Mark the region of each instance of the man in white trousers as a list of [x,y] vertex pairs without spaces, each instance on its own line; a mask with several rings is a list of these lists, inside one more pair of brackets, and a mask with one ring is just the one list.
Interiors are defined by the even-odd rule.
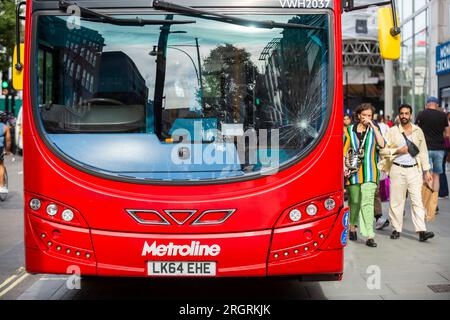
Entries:
[[[412,109],[410,105],[404,104],[399,107],[399,116],[400,124],[390,128],[387,134],[388,146],[379,152],[383,156],[383,160],[380,164],[382,170],[388,172],[390,179],[390,199],[389,216],[393,230],[391,235],[391,239],[398,239],[402,231],[403,223],[403,215],[407,190],[411,199],[412,219],[415,230],[419,235],[419,240],[422,242],[434,237],[434,233],[426,231],[425,218],[425,211],[422,199],[422,189],[423,179],[430,184],[432,183],[432,176],[430,172],[430,166],[426,141],[422,130],[411,122],[412,118]],[[415,156],[413,147],[408,148],[406,139],[415,144],[419,152]]]

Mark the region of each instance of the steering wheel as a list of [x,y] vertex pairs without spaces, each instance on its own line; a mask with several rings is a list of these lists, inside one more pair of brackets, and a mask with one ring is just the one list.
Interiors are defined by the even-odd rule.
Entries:
[[95,103],[93,104],[97,103],[95,102],[102,104],[106,104],[121,105],[125,105],[122,102],[114,99],[106,98],[93,98],[86,100],[84,103],[84,105]]

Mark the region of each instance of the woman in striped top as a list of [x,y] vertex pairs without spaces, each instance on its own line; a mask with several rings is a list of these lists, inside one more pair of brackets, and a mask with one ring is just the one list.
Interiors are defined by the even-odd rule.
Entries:
[[344,156],[350,147],[357,152],[364,152],[359,170],[350,176],[348,173],[348,168],[343,168],[347,179],[347,191],[349,195],[350,217],[350,240],[357,240],[356,225],[359,219],[359,224],[361,234],[367,239],[366,244],[370,247],[376,247],[377,245],[374,240],[374,230],[373,226],[374,218],[374,202],[375,194],[379,180],[379,171],[377,167],[378,159],[379,155],[378,150],[385,147],[385,141],[377,124],[373,124],[372,120],[375,110],[373,106],[369,103],[363,103],[356,108],[355,115],[357,123],[350,126],[344,130]]

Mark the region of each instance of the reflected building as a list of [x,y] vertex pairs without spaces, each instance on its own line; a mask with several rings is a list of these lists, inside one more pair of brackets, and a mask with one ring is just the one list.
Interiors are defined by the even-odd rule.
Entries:
[[[96,90],[99,70],[99,59],[104,47],[104,38],[99,32],[82,26],[68,30],[67,21],[64,19],[52,17],[44,17],[39,19],[39,23],[44,25],[49,32],[41,37],[38,44],[41,58],[39,71],[43,73],[50,72],[54,72],[62,85],[59,86],[60,90],[64,90],[64,92],[53,92],[50,81],[46,84],[40,82],[40,87],[45,86],[47,88],[41,88],[40,103],[47,103],[52,96],[53,102],[61,100],[58,97],[65,97],[67,101],[60,101],[66,105],[71,106],[82,104],[83,100],[91,98]],[[60,48],[65,48],[62,50],[54,50],[46,45],[45,37],[51,37],[50,43],[58,43]],[[45,82],[46,77],[43,75],[39,78],[41,82]],[[59,32],[66,29],[69,32]],[[71,95],[64,94],[72,91]],[[53,76],[47,75],[49,79]]]
[[116,100],[129,105],[146,105],[148,98],[148,89],[145,80],[134,62],[128,55],[121,51],[111,51],[100,53],[99,73],[97,77],[97,83],[93,97],[98,97]]
[[[293,146],[307,145],[312,138],[319,132],[323,121],[328,100],[328,77],[329,73],[328,62],[328,34],[319,29],[303,29],[285,28],[281,34],[283,36],[272,39],[265,47],[261,53],[259,58],[264,64],[261,81],[257,81],[256,96],[261,97],[264,110],[258,109],[259,128],[280,128],[280,141],[286,145]],[[317,26],[323,26],[327,23],[323,16],[305,15],[298,15],[287,22]],[[292,123],[293,117],[298,122]],[[264,85],[264,90],[259,86]]]
[[[416,114],[424,108],[427,96],[437,96],[440,100],[441,106],[449,111],[450,95],[450,67],[446,70],[440,70],[437,65],[443,60],[439,58],[440,49],[450,42],[450,0],[397,0],[402,32],[401,49],[401,58],[395,65],[395,82],[397,87],[394,91],[394,104],[409,103]],[[448,57],[450,61],[450,52]]]

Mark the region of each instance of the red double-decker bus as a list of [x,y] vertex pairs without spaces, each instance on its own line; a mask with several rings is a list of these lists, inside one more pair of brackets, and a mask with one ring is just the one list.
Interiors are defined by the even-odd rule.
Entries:
[[341,279],[343,271],[343,253],[347,240],[348,213],[343,200],[342,111],[341,1],[213,1],[199,0],[166,2],[137,0],[123,1],[49,1],[29,0],[26,4],[25,51],[18,51],[15,75],[23,78],[23,133],[26,266],[27,272],[65,274],[76,267],[82,275],[151,277],[302,276],[320,275],[324,279]]

